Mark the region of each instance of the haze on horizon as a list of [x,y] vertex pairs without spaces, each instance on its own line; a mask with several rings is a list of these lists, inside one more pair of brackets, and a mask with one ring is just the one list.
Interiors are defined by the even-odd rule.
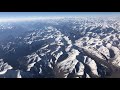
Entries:
[[17,21],[26,20],[36,19],[40,17],[44,18],[51,17],[70,17],[79,16],[83,17],[88,16],[94,16],[92,17],[99,16],[120,16],[120,12],[0,12],[0,22],[8,21],[12,21],[19,20]]

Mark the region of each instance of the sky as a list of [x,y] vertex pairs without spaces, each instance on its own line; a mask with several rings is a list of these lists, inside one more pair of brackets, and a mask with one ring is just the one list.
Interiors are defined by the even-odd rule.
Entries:
[[113,16],[118,15],[120,16],[120,12],[0,12],[0,18],[11,18],[26,17],[40,17],[55,16],[96,16],[109,15],[110,16],[111,15],[115,15]]

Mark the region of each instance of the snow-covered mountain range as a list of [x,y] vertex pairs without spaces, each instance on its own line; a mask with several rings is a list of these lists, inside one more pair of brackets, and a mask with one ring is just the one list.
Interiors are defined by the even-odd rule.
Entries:
[[0,22],[0,77],[3,78],[97,78],[116,77],[120,77],[120,41],[120,17],[106,17],[103,16],[99,17],[71,17],[48,19],[26,21],[10,22]]

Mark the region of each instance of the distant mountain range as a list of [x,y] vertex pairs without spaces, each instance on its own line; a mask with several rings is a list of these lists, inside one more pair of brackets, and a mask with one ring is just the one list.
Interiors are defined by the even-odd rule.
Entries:
[[119,77],[120,69],[120,18],[118,17],[79,17],[63,18],[64,17],[56,19],[32,20],[34,21],[8,22],[0,23],[0,74],[0,78],[102,78],[115,77]]

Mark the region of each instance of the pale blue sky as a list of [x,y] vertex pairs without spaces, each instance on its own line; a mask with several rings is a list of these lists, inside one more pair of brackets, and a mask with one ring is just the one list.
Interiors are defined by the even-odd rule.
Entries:
[[94,16],[109,15],[120,16],[120,12],[0,12],[0,18],[8,18],[23,17],[30,17],[39,16],[37,17],[42,16]]

